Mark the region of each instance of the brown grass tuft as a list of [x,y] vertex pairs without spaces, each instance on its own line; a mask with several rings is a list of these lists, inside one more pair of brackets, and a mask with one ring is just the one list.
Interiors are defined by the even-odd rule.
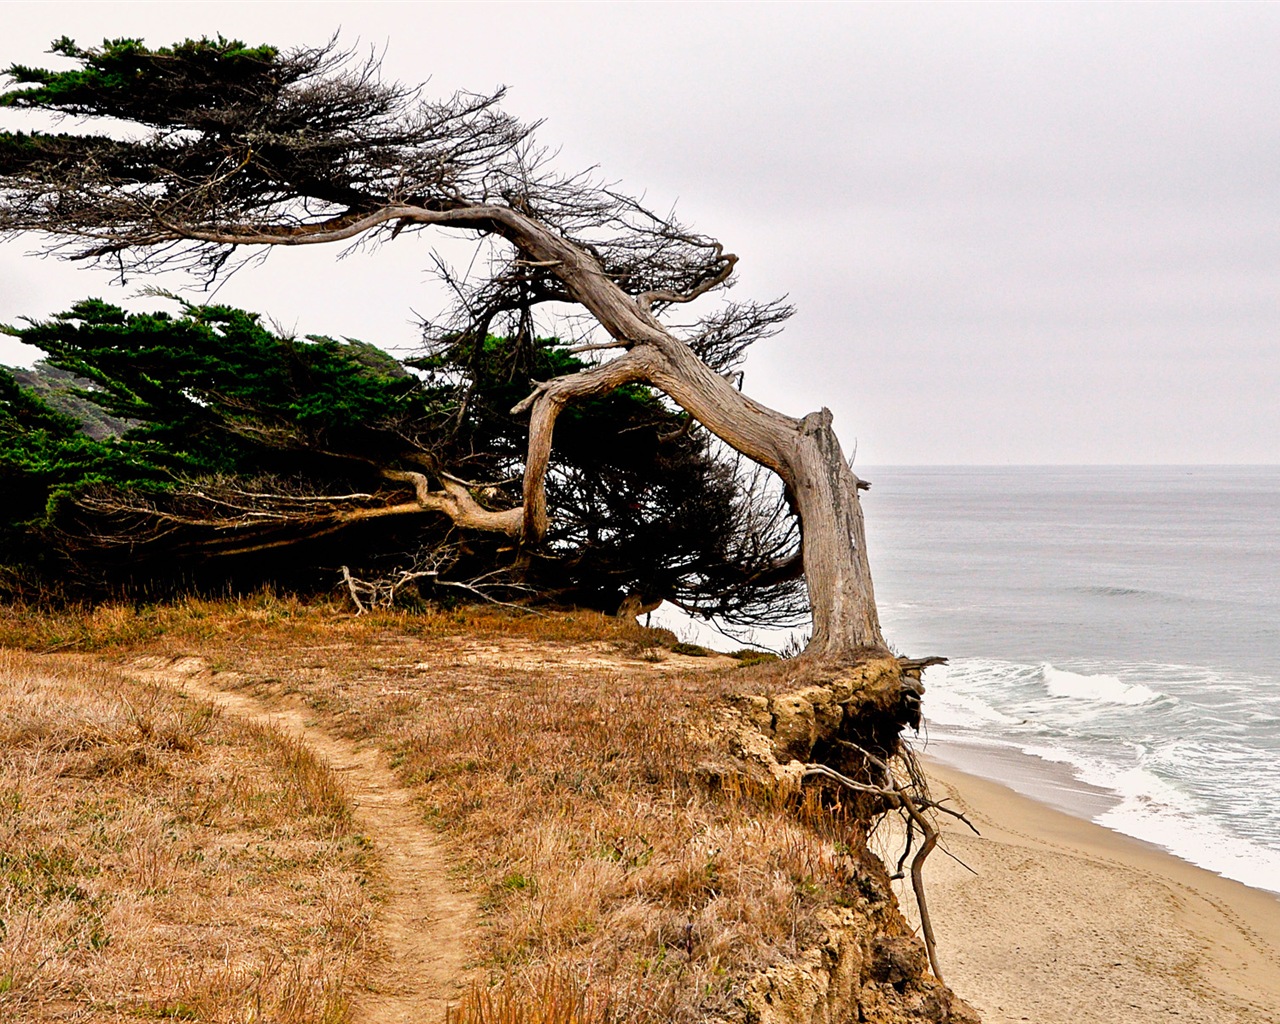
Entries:
[[221,718],[211,706],[76,658],[49,659],[0,650],[0,1019],[23,1021],[106,1021],[131,1016],[225,1022],[259,1019],[292,1024],[344,1021],[349,987],[361,978],[367,953],[364,935],[371,916],[363,841],[351,831],[350,810],[332,774],[295,743],[268,730]]
[[389,631],[423,640],[474,635],[526,640],[535,644],[601,640],[637,653],[644,647],[674,645],[677,639],[667,631],[651,630],[594,612],[529,613],[487,605],[415,611],[381,610],[356,616],[347,604],[313,601],[267,592],[228,601],[191,597],[171,603],[152,605],[112,604],[45,609],[18,604],[0,605],[0,646],[38,652],[140,650],[158,641],[214,642],[253,637],[259,630],[270,629],[278,641],[301,643],[341,640],[360,642]]
[[550,970],[517,978],[509,977],[494,986],[472,986],[457,1009],[449,1012],[446,1024],[607,1024],[626,1019],[618,1015],[618,1008],[608,994],[581,982],[570,974]]

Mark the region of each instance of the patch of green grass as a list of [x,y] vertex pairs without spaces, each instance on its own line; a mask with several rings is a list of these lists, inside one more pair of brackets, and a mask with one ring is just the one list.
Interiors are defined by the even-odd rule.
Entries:
[[518,872],[512,872],[505,877],[501,883],[503,888],[513,891],[527,891],[532,895],[537,893],[537,882],[534,877]]
[[180,1002],[155,1008],[154,1015],[158,1018],[180,1020],[197,1020],[199,1015],[196,1009]]

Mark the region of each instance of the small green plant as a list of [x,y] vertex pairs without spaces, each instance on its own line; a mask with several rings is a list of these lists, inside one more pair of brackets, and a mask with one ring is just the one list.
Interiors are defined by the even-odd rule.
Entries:
[[169,1005],[161,1006],[155,1010],[155,1016],[163,1019],[186,1020],[198,1020],[198,1013],[194,1008],[180,1002]]

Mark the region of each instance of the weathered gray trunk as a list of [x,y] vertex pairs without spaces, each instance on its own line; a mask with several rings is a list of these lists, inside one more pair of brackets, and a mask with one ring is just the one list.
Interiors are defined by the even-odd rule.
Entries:
[[505,211],[499,222],[504,233],[538,260],[557,263],[556,273],[577,301],[587,308],[626,352],[595,369],[547,382],[516,409],[532,408],[524,492],[525,540],[538,541],[548,526],[544,483],[555,419],[566,403],[632,382],[645,382],[662,390],[705,427],[737,451],[778,473],[791,496],[801,525],[803,566],[813,617],[813,633],[804,655],[825,660],[851,661],[869,652],[884,653],[866,547],[857,480],[847,464],[831,425],[831,413],[826,409],[797,420],[752,400],[701,361],[684,342],[672,335],[645,307],[604,274],[592,256],[524,216]]
[[813,630],[805,655],[827,660],[851,660],[871,651],[884,652],[867,553],[857,479],[846,461],[831,424],[831,413],[825,409],[798,420],[774,411],[745,396],[725,380],[708,369],[681,345],[688,359],[677,356],[678,368],[646,374],[644,379],[660,388],[727,444],[777,473],[790,495],[801,526],[803,569],[813,617]]
[[858,493],[858,481],[846,461],[831,425],[832,415],[826,408],[802,419],[789,482],[802,527],[804,568],[813,618],[813,630],[806,654],[826,659],[843,660],[869,650],[884,650],[866,547],[863,518]]

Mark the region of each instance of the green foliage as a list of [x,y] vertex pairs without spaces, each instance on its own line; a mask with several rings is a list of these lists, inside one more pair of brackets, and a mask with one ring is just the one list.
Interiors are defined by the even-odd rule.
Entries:
[[127,118],[149,124],[169,124],[173,109],[186,110],[208,109],[210,95],[216,91],[231,98],[251,97],[264,86],[278,88],[281,83],[276,68],[278,49],[268,46],[249,47],[220,35],[214,39],[187,40],[172,47],[149,48],[138,38],[105,39],[101,47],[84,49],[65,36],[53,43],[49,52],[75,60],[81,65],[78,69],[57,71],[14,64],[4,72],[13,82],[31,87],[0,93],[0,106],[52,109],[78,115],[104,115]]
[[[318,336],[298,340],[270,330],[256,314],[223,306],[182,306],[180,313],[133,313],[91,298],[52,318],[6,329],[48,355],[43,373],[25,376],[43,386],[44,398],[9,374],[0,375],[0,481],[14,497],[3,511],[0,563],[22,561],[113,586],[167,586],[179,578],[244,589],[267,582],[290,587],[330,586],[336,566],[388,564],[421,546],[444,543],[452,528],[443,516],[414,516],[409,523],[381,520],[376,530],[340,529],[329,512],[308,516],[309,503],[369,507],[406,501],[381,471],[407,468],[490,483],[481,498],[495,508],[518,506],[528,423],[510,412],[538,380],[580,370],[585,364],[555,339],[507,338],[455,339],[406,367],[373,345]],[[612,612],[627,594],[678,599],[692,606],[751,571],[735,553],[741,498],[732,467],[717,458],[704,435],[649,388],[633,385],[565,409],[557,427],[548,491],[555,518],[545,547],[519,570],[523,583],[551,599]],[[512,564],[514,549],[503,535],[467,537],[451,570],[462,580]],[[88,436],[87,422],[115,424],[118,435]],[[236,561],[224,552],[259,552]]]
[[116,443],[94,439],[83,433],[75,420],[53,409],[31,391],[20,386],[11,373],[0,366],[0,493],[5,497],[0,513],[0,590],[32,571],[57,574],[58,561],[48,543],[34,543],[36,536],[52,528],[68,502],[88,488],[105,483],[145,493],[163,489],[168,482],[164,454],[148,443]]
[[11,331],[25,343],[46,351],[48,364],[89,382],[76,393],[112,416],[138,424],[125,435],[130,441],[152,441],[181,461],[186,472],[251,474],[286,471],[299,452],[321,451],[356,457],[384,454],[387,435],[403,420],[423,416],[423,396],[414,379],[389,357],[363,343],[320,338],[301,340],[279,336],[263,326],[257,315],[226,307],[185,307],[180,317],[162,313],[129,314],[117,307],[92,298],[75,304],[70,311]]
[[[126,506],[142,507],[199,489],[196,481],[225,477],[244,482],[268,478],[294,480],[299,487],[348,489],[348,462],[393,456],[404,443],[396,433],[405,419],[424,419],[427,396],[403,367],[370,345],[323,338],[304,340],[280,337],[262,326],[256,315],[225,307],[184,307],[182,315],[132,314],[99,300],[86,300],[50,320],[6,329],[47,354],[45,398],[19,383],[12,372],[0,371],[0,481],[7,498],[0,522],[0,564],[55,566],[113,579],[123,570],[93,564],[125,541],[137,521],[88,521],[79,505],[88,494],[122,495]],[[154,559],[172,571],[172,546],[138,539],[137,560]],[[85,421],[105,421],[125,426],[122,436],[93,438],[84,429]],[[52,407],[54,402],[74,411],[92,410],[78,421]],[[190,528],[172,539],[200,544]],[[48,382],[48,373],[63,373],[56,392]]]
[[63,500],[88,487],[102,483],[148,491],[164,488],[171,479],[173,462],[159,446],[145,442],[113,442],[94,439],[83,433],[75,420],[51,408],[29,390],[20,387],[10,371],[0,368],[0,478],[6,498],[5,519],[14,525],[49,525]]
[[[73,133],[0,133],[0,178],[18,191],[34,188],[40,197],[20,207],[0,202],[0,218],[8,228],[60,217],[92,219],[90,234],[129,221],[128,206],[145,193],[153,232],[156,208],[182,220],[225,204],[248,204],[262,213],[264,189],[275,198],[267,203],[292,204],[284,172],[311,183],[317,203],[352,207],[369,205],[365,187],[377,179],[381,193],[410,154],[403,148],[413,128],[402,124],[394,108],[404,93],[395,87],[374,88],[372,102],[363,100],[373,78],[335,73],[347,56],[325,49],[288,52],[216,36],[153,49],[134,38],[110,39],[87,49],[64,37],[50,51],[77,63],[69,70],[14,64],[3,72],[15,87],[0,94],[0,106],[43,110],[83,118]],[[366,145],[380,147],[376,160],[353,160],[352,151]],[[98,205],[107,193],[114,193],[124,202]],[[117,127],[121,122],[133,125],[127,139]],[[75,200],[52,201],[51,194],[75,195]],[[439,153],[432,151],[429,160],[439,165]]]

